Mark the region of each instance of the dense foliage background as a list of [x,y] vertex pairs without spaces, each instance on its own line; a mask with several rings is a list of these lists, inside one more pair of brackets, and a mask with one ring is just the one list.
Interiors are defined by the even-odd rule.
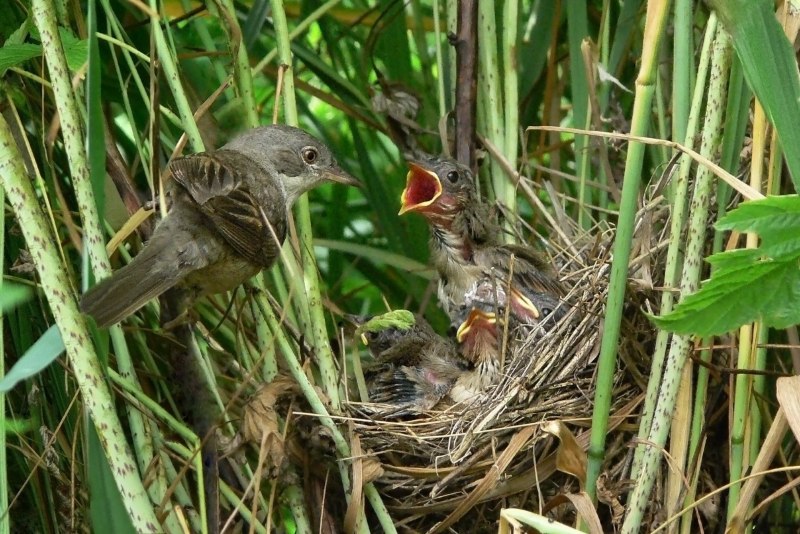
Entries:
[[[197,350],[213,379],[218,403],[229,408],[221,433],[231,438],[242,429],[242,402],[279,375],[291,377],[324,428],[323,441],[341,459],[329,473],[347,496],[370,502],[347,517],[349,528],[391,530],[392,520],[374,486],[351,480],[352,437],[339,419],[346,394],[336,368],[352,365],[351,339],[338,329],[343,313],[378,313],[390,307],[422,312],[442,332],[448,325],[435,300],[434,274],[427,266],[427,230],[420,217],[397,217],[406,171],[400,151],[387,133],[387,113],[374,103],[388,100],[427,152],[443,152],[440,131],[453,133],[457,73],[455,49],[447,41],[466,2],[442,1],[113,1],[21,0],[0,4],[0,72],[3,87],[0,159],[2,182],[2,358],[7,376],[3,383],[0,469],[0,531],[202,531],[203,503],[198,479],[185,474],[198,468],[197,437],[180,420],[164,370],[175,338],[160,327],[156,303],[109,331],[97,331],[77,312],[75,296],[133,256],[152,229],[163,170],[171,157],[219,146],[242,129],[275,121],[298,124],[331,145],[342,166],[365,183],[361,190],[324,186],[299,203],[283,262],[246,290],[212,298],[197,305]],[[800,85],[793,48],[798,26],[791,2],[780,3],[777,17],[772,2],[656,0],[504,1],[479,3],[474,29],[478,43],[477,114],[482,192],[505,216],[510,231],[538,247],[555,231],[553,221],[566,216],[591,233],[613,227],[617,230],[588,463],[588,497],[594,499],[610,406],[608,397],[627,280],[631,227],[645,191],[656,189],[673,216],[667,254],[649,282],[663,293],[662,308],[644,311],[663,316],[710,275],[703,258],[715,252],[758,246],[757,231],[783,246],[718,257],[713,268],[737,268],[711,295],[660,324],[682,335],[658,331],[647,398],[641,401],[640,446],[627,478],[606,483],[627,506],[624,532],[645,531],[669,520],[671,529],[691,532],[754,521],[775,528],[798,524],[797,446],[788,426],[797,431],[796,384],[775,376],[795,374],[798,360],[796,255],[786,231],[793,230],[796,197],[768,207],[769,225],[753,223],[763,212],[732,219],[714,231],[713,223],[740,200],[795,191]],[[263,475],[278,439],[266,433],[251,448],[238,476],[247,483],[255,480],[256,498],[223,491],[223,500],[260,533],[278,526],[303,532],[321,529],[299,465],[275,479]],[[655,138],[645,143],[565,131],[526,130],[544,125]],[[267,410],[269,419],[256,424],[280,433],[286,422]],[[782,470],[742,481],[772,466]],[[661,501],[649,501],[655,479]],[[639,524],[648,505],[652,524]],[[690,159],[674,143],[696,150]],[[420,107],[411,114],[404,94]]]

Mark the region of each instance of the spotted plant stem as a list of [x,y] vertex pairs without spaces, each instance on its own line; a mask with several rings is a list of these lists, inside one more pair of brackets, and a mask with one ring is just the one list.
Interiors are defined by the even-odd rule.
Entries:
[[[649,504],[649,499],[669,431],[679,385],[679,379],[692,345],[692,337],[674,335],[665,364],[663,378],[651,428],[646,441],[639,445],[643,448],[639,470],[631,475],[637,482],[629,498],[628,510],[621,530],[623,534],[639,532],[644,512]],[[683,272],[680,286],[682,299],[697,290],[702,272],[706,231],[709,215],[708,208],[713,189],[713,174],[704,166],[697,168],[694,193],[692,198]],[[725,32],[719,31],[714,42],[705,121],[703,126],[700,153],[713,160],[719,148],[722,132],[721,128],[725,107],[724,97],[730,69],[731,52],[729,35]]]
[[95,426],[123,503],[135,529],[140,532],[157,532],[160,528],[140,478],[136,463],[125,437],[83,318],[72,294],[66,270],[59,260],[52,236],[48,228],[34,191],[26,175],[22,160],[5,119],[0,116],[0,182],[16,215],[41,281],[43,292],[47,299],[59,330],[85,406]]

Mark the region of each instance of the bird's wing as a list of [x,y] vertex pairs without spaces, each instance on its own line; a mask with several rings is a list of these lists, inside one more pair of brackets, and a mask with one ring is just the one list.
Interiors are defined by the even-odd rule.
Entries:
[[559,297],[564,295],[564,288],[556,279],[548,274],[552,269],[534,250],[526,246],[507,244],[495,248],[491,263],[493,269],[500,272],[505,282],[512,268],[511,263],[513,254],[513,275],[515,280],[519,282],[520,290],[526,293],[531,292],[549,294]]
[[[240,154],[227,151],[220,151],[214,154],[202,153],[178,159],[169,164],[173,179],[184,189],[198,205],[200,210],[208,219],[212,228],[239,254],[253,263],[266,267],[271,265],[278,254],[286,232],[286,216],[280,192],[272,180],[265,179],[265,171],[250,159]],[[271,197],[252,190],[254,186],[265,188],[271,185],[276,189],[273,197],[278,204],[259,202],[258,198]]]

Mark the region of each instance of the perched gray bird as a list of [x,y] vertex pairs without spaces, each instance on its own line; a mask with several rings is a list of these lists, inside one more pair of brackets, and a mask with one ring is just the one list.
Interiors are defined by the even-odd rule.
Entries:
[[127,265],[86,292],[81,300],[81,309],[94,317],[100,327],[110,326],[133,313],[149,301],[173,287],[181,289],[190,302],[205,295],[231,290],[275,262],[286,234],[288,211],[301,194],[327,181],[359,186],[357,181],[339,167],[327,146],[300,129],[283,125],[270,125],[256,128],[243,133],[216,151],[200,153],[174,160],[169,166],[170,179],[165,185],[169,213],[160,222],[143,250]]

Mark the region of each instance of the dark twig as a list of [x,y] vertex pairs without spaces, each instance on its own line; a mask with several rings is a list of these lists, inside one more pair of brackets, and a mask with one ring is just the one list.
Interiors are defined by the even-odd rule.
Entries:
[[477,0],[464,0],[458,3],[458,19],[457,34],[451,37],[451,43],[455,49],[457,61],[457,72],[455,92],[455,156],[458,161],[476,171],[475,149],[476,137],[477,67]]

